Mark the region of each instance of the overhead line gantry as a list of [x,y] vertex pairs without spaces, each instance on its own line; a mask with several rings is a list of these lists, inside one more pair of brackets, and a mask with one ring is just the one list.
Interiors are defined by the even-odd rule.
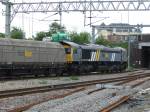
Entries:
[[71,12],[69,11],[78,12],[83,12],[100,11],[149,11],[150,9],[150,0],[93,0],[75,1],[71,1],[53,2],[32,2],[26,3],[28,2],[20,3],[12,3],[7,0],[0,0],[5,6],[6,4],[6,9],[5,14],[6,12],[6,18],[5,33],[8,38],[10,34],[10,24],[13,19],[17,13],[26,13],[41,12],[45,13],[46,12],[59,12],[60,16],[62,12]]

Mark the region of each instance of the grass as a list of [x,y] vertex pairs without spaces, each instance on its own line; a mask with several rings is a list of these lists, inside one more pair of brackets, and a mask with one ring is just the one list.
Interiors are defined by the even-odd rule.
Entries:
[[77,76],[70,76],[70,79],[73,80],[79,80],[79,77]]

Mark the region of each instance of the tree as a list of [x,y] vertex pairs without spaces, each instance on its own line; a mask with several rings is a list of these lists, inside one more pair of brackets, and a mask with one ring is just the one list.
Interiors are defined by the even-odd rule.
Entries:
[[81,32],[80,34],[80,38],[82,42],[86,43],[90,43],[91,35],[87,32]]
[[98,37],[96,40],[96,44],[107,46],[111,46],[111,42],[107,40],[102,37]]
[[5,34],[4,33],[0,33],[0,38],[5,38]]
[[58,32],[65,31],[66,28],[64,27],[66,26],[62,26],[56,22],[53,22],[49,27],[49,32],[50,34],[54,34]]
[[24,39],[24,34],[26,34],[22,31],[24,30],[19,29],[21,28],[13,27],[11,31],[11,38],[16,39]]
[[128,43],[126,42],[113,42],[109,41],[106,39],[105,39],[101,36],[102,37],[98,37],[96,40],[96,44],[107,46],[112,47],[121,47],[127,49],[128,47]]
[[33,39],[40,41],[42,41],[44,37],[47,37],[47,33],[45,32],[38,32],[37,34],[36,32],[36,37]]
[[70,32],[69,37],[70,35],[71,41],[72,41],[76,43],[80,42],[79,41],[79,37],[80,38],[78,33],[76,32]]
[[37,33],[35,38],[33,39],[35,40],[42,41],[44,37],[51,37],[53,33],[54,34],[58,32],[65,31],[65,27],[58,24],[59,23],[54,22],[50,25],[49,26],[49,31],[47,32],[42,32],[44,31],[40,32]]
[[90,43],[90,39],[91,37],[89,33],[87,32],[82,32],[79,34],[76,32],[71,32],[70,35],[72,41],[79,44],[88,43]]
[[115,42],[117,43],[112,43],[112,47],[121,47],[127,49],[128,49],[128,42]]

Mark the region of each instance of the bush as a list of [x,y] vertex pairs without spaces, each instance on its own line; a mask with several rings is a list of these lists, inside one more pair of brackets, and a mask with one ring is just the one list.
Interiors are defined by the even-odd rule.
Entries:
[[128,43],[126,42],[112,42],[100,37],[99,36],[96,40],[96,44],[107,46],[112,47],[121,47],[127,49],[128,47]]

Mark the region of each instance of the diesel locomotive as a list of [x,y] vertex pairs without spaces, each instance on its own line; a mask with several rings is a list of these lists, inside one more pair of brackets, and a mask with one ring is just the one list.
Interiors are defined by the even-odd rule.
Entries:
[[103,46],[93,44],[79,45],[75,43],[66,41],[64,41],[60,43],[64,46],[66,55],[67,68],[68,72],[73,72],[75,73],[96,71],[107,72],[111,72],[115,71],[117,72],[125,70],[127,65],[127,51],[124,49],[119,47],[115,48],[111,48]]
[[42,74],[43,75],[49,75],[54,74],[61,75],[64,73],[75,73],[90,72],[99,71],[103,72],[105,71],[109,72],[114,71],[122,71],[126,69],[127,63],[127,52],[125,49],[121,48],[111,48],[100,45],[92,44],[86,44],[80,45],[76,43],[70,41],[62,40],[59,42],[46,42],[42,41],[24,40],[11,39],[1,38],[0,41],[0,76],[6,76],[26,74],[31,74],[37,76]]

